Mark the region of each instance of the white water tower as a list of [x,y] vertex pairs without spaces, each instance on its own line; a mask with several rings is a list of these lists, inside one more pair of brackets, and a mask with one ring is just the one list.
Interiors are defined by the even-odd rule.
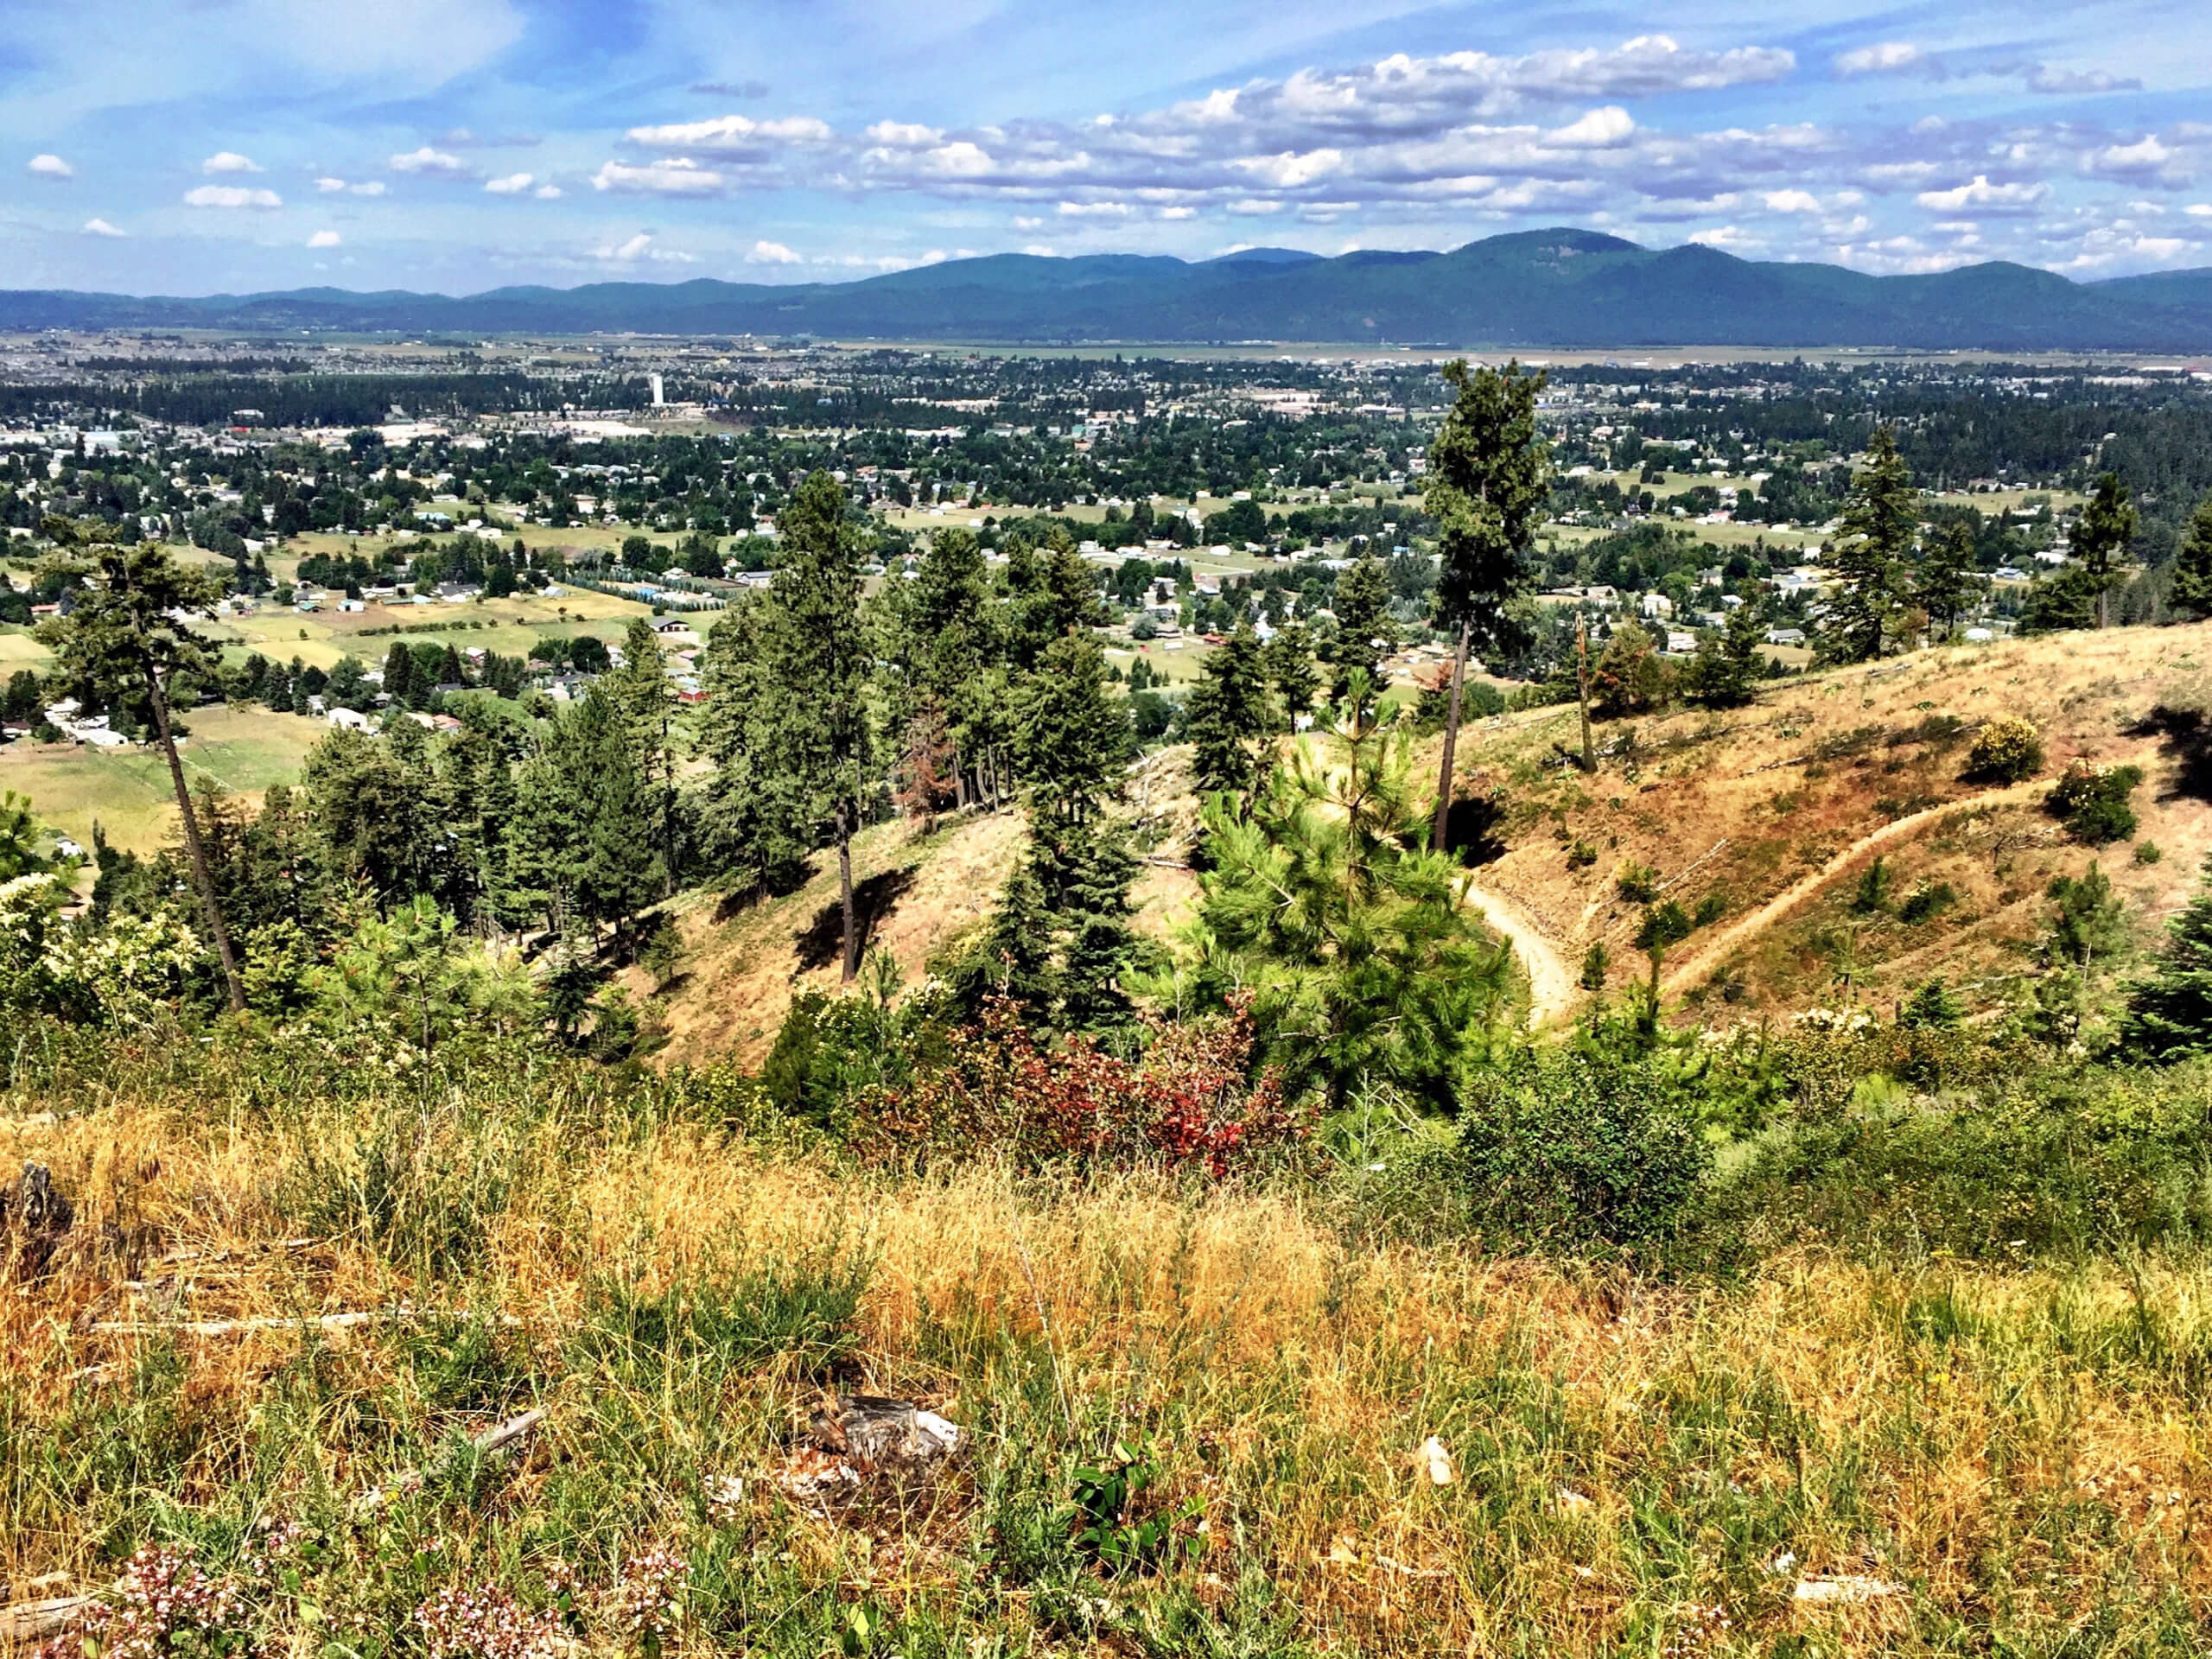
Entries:
[[660,372],[651,372],[648,377],[652,404],[656,407],[664,406],[664,379]]

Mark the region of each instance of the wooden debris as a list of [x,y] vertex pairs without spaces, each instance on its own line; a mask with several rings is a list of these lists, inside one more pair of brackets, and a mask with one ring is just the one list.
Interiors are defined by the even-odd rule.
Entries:
[[1793,1590],[1793,1600],[1799,1603],[1856,1605],[1904,1593],[1904,1586],[1861,1574],[1840,1574],[1830,1576],[1815,1576],[1799,1579]]
[[64,1633],[73,1623],[98,1603],[98,1598],[89,1593],[46,1598],[0,1607],[0,1643],[28,1644],[42,1642]]
[[[472,1437],[471,1445],[479,1454],[488,1456],[503,1452],[537,1427],[546,1418],[544,1408],[533,1408]],[[356,1517],[370,1514],[394,1497],[421,1489],[429,1474],[443,1467],[442,1462],[435,1462],[426,1470],[406,1470],[383,1487],[370,1489],[355,1500],[352,1511]]]
[[[455,1310],[417,1309],[403,1306],[392,1308],[360,1310],[316,1316],[263,1316],[242,1319],[190,1321],[110,1321],[96,1323],[91,1328],[95,1333],[119,1335],[176,1334],[213,1338],[263,1331],[283,1331],[311,1326],[327,1332],[346,1330],[365,1325],[435,1318],[462,1319],[480,1317]],[[512,1315],[494,1316],[493,1322],[512,1328],[523,1322]]]
[[31,1279],[42,1275],[73,1224],[75,1212],[71,1202],[54,1190],[48,1166],[27,1161],[19,1182],[0,1189],[0,1259],[17,1278]]

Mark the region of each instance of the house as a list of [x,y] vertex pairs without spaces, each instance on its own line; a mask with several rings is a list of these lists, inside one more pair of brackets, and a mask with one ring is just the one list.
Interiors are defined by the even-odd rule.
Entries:
[[340,707],[330,710],[327,716],[327,723],[334,728],[365,733],[372,731],[372,724],[368,715],[358,710]]
[[1794,646],[1804,646],[1807,638],[1804,630],[1794,627],[1770,627],[1765,631],[1764,642],[1770,645]]
[[1681,629],[1669,629],[1666,631],[1664,650],[1668,654],[1681,655],[1694,655],[1697,648],[1696,634],[1692,631]]
[[1642,596],[1639,610],[1643,617],[1652,620],[1671,620],[1675,609],[1672,601],[1662,593],[1648,592]]

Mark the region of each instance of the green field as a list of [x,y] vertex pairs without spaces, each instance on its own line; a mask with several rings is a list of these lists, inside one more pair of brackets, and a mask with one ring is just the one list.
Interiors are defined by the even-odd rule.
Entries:
[[[20,740],[0,749],[0,788],[28,797],[44,823],[89,847],[95,822],[112,843],[135,852],[156,850],[173,836],[176,821],[170,778],[158,753],[144,748],[105,751],[69,745],[39,746]],[[188,716],[191,734],[180,748],[189,778],[212,777],[224,790],[255,800],[271,785],[296,782],[306,753],[327,729],[321,721],[275,713],[256,707],[199,709]]]

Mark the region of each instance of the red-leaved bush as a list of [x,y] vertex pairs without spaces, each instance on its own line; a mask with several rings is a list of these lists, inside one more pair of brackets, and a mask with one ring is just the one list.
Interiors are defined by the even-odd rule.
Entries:
[[861,1104],[861,1115],[888,1145],[971,1151],[1005,1148],[1039,1161],[1068,1159],[1114,1166],[1201,1167],[1215,1177],[1278,1155],[1309,1137],[1313,1114],[1286,1103],[1280,1076],[1270,1067],[1254,1080],[1249,1071],[1255,1040],[1248,1005],[1239,1001],[1226,1017],[1155,1024],[1143,1057],[1134,1062],[1104,1052],[1090,1037],[1071,1037],[1048,1049],[1022,1024],[1016,1004],[996,997],[987,1003],[981,1021],[954,1032],[943,1059],[923,1069],[909,1089],[881,1094]]

